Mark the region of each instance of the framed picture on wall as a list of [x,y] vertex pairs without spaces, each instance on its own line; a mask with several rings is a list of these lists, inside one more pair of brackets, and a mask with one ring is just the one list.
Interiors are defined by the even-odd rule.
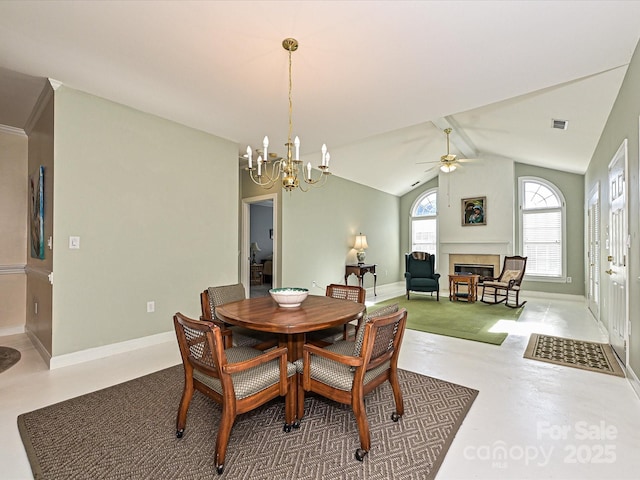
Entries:
[[44,166],[39,166],[38,169],[29,176],[29,188],[30,202],[29,206],[30,238],[30,252],[32,258],[45,259],[44,238]]
[[472,198],[466,198],[462,199],[462,226],[486,225],[486,197],[474,197]]

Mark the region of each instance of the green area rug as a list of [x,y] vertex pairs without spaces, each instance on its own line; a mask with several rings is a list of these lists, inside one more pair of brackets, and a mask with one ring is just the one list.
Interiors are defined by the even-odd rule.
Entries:
[[445,297],[441,297],[440,301],[436,301],[435,297],[412,294],[411,300],[407,300],[405,295],[376,304],[369,309],[373,310],[382,306],[397,303],[408,311],[407,328],[447,336],[497,345],[501,345],[509,334],[497,325],[501,321],[516,321],[522,313],[524,306],[517,309],[508,308],[503,304],[492,305],[479,302],[471,303],[450,301]]

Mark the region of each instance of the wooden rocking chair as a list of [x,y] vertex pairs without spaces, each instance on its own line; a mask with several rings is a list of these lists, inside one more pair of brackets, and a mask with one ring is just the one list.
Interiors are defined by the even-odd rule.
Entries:
[[514,308],[519,308],[527,302],[520,302],[519,295],[521,288],[521,283],[525,273],[527,257],[515,256],[509,256],[504,259],[503,267],[500,276],[496,278],[483,281],[483,291],[481,301],[490,304],[495,304],[504,302],[507,307]]

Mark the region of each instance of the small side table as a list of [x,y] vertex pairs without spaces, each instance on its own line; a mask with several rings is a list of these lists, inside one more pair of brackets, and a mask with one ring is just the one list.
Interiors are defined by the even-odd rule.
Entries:
[[[457,301],[463,299],[470,303],[474,303],[477,299],[477,288],[479,277],[479,275],[469,274],[449,274],[449,301]],[[461,284],[467,287],[466,292],[458,290]]]
[[351,264],[345,266],[345,285],[347,285],[348,278],[351,274],[355,274],[358,279],[358,283],[360,287],[363,287],[363,278],[366,273],[371,273],[374,277],[374,296],[377,296],[376,289],[377,278],[376,269],[376,264]]
[[263,281],[263,264],[251,264],[250,279],[250,285],[262,285]]

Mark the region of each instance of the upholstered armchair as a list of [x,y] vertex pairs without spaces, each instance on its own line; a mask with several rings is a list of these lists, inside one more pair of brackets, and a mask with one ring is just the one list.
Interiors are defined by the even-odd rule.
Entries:
[[218,326],[210,322],[191,319],[179,313],[175,313],[173,320],[184,368],[184,388],[178,411],[176,423],[176,437],[182,438],[185,431],[188,411],[195,389],[221,405],[221,411],[213,460],[218,474],[223,473],[227,448],[232,428],[237,415],[248,412],[280,396],[285,396],[285,418],[284,431],[289,432],[294,424],[296,409],[296,367],[287,360],[287,347],[273,348],[266,353],[249,347],[240,347],[224,348],[223,336]]
[[436,300],[439,301],[439,282],[440,274],[435,273],[435,256],[425,252],[412,252],[405,255],[405,275],[407,299],[410,300],[410,291],[425,292],[436,292]]

